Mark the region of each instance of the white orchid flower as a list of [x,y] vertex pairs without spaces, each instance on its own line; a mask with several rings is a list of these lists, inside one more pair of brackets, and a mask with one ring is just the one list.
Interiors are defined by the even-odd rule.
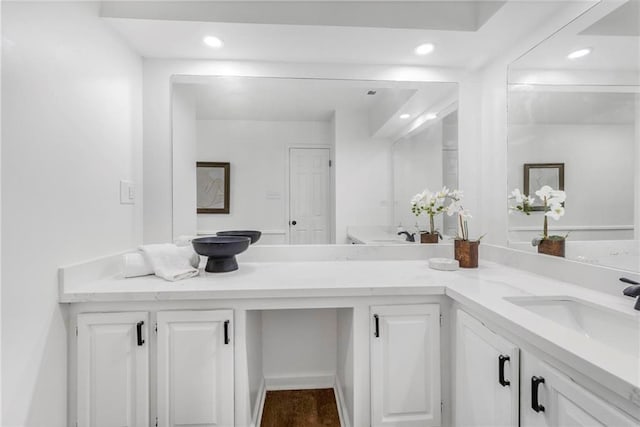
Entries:
[[461,211],[463,209],[461,204],[460,204],[458,200],[455,200],[447,206],[446,211],[447,215],[450,216]]
[[533,197],[529,196],[525,196],[523,201],[528,205],[531,206],[535,201],[535,199]]
[[417,193],[419,194],[414,195],[412,199],[411,200],[411,204],[414,205],[418,205],[423,199],[423,194],[421,193]]
[[461,190],[456,189],[452,191],[451,191],[449,195],[449,196],[455,200],[460,201],[463,197],[463,191]]
[[564,191],[560,190],[555,190],[551,191],[550,196],[548,199],[548,203],[549,205],[554,204],[559,204],[565,202],[566,198],[566,194]]
[[516,188],[511,193],[510,199],[511,198],[515,199],[515,200],[517,204],[521,204],[523,202],[524,198],[524,197],[521,192],[520,189]]
[[553,218],[555,220],[559,220],[561,216],[565,215],[565,208],[560,204],[555,204],[550,206],[550,210],[549,211],[545,213],[545,216]]
[[542,187],[537,191],[535,193],[540,199],[544,201],[544,200],[549,198],[554,190],[549,186],[546,185]]
[[446,198],[449,194],[450,193],[449,189],[445,186],[436,194],[436,198],[442,199]]

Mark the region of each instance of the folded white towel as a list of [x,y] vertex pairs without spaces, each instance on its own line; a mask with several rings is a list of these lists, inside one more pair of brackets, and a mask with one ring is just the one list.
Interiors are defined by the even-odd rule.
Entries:
[[139,252],[129,253],[123,254],[123,274],[125,278],[137,277],[141,276],[150,275],[154,274],[154,271],[150,264],[147,261],[143,254]]
[[[133,252],[124,254],[123,255],[123,263],[122,270],[124,278],[131,278],[154,274],[154,270],[142,252]],[[199,268],[200,260],[200,256],[193,251],[192,247],[178,247],[182,256],[189,258],[190,265],[195,268]]]
[[[144,245],[139,248],[144,254],[146,259],[151,266],[156,275],[170,281],[175,281],[197,276],[198,272],[197,266],[199,259],[191,247],[179,247],[174,244],[155,244],[151,245]],[[193,265],[197,258],[196,268]]]

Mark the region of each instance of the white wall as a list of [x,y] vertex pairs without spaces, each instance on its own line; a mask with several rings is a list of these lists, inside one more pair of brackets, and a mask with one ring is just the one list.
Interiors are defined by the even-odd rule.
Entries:
[[[508,169],[508,181],[510,188],[523,188],[523,163],[565,163],[565,189],[567,193],[566,214],[558,221],[550,220],[550,226],[568,229],[588,227],[587,231],[582,229],[579,237],[572,233],[572,237],[584,240],[612,238],[609,227],[634,225],[634,176],[635,172],[634,125],[581,125],[577,124],[555,125],[536,124],[532,125],[511,125],[509,126]],[[529,241],[542,232],[543,212],[534,212],[530,216],[514,214],[509,216],[510,238],[516,241]],[[633,238],[633,229],[623,232],[627,239]],[[522,227],[537,226],[537,231],[524,231]],[[597,230],[602,226],[607,226],[605,230]]]
[[172,96],[172,103],[173,167],[174,171],[173,178],[173,201],[176,208],[173,212],[173,233],[174,237],[183,236],[192,236],[196,234],[197,227],[196,214],[196,180],[197,142],[196,108],[194,87],[187,85],[174,85]]
[[262,326],[263,366],[265,378],[287,378],[335,375],[337,368],[337,309],[305,309],[303,310],[266,310],[262,312]]
[[335,140],[336,226],[336,244],[347,243],[347,226],[370,226],[389,225],[392,220],[392,179],[391,140],[372,138],[370,134],[368,115],[364,112],[340,110],[335,112],[334,120]]
[[136,182],[139,197],[141,193],[141,112],[142,62],[98,17],[99,3],[11,3],[3,2],[2,99],[2,266],[2,388],[4,392],[2,426],[67,426],[67,323],[65,307],[58,304],[57,266],[131,248],[142,241],[141,205],[119,205],[119,179],[130,179]]
[[268,231],[261,243],[287,244],[288,223],[288,151],[291,146],[333,146],[332,128],[330,122],[288,121],[207,120],[197,120],[197,161],[231,162],[230,214],[226,215],[210,214],[197,214],[197,230],[202,233],[230,229],[255,229]]
[[[410,233],[416,232],[415,227],[416,222],[421,230],[429,230],[429,220],[425,213],[417,218],[411,211],[411,206],[410,202],[414,195],[421,192],[426,188],[432,191],[436,191],[442,188],[443,182],[443,163],[442,159],[443,139],[443,122],[439,120],[423,131],[408,138],[396,141],[393,146],[393,177],[394,211],[393,225],[400,225]],[[436,221],[436,228],[442,231],[442,216],[437,216]]]

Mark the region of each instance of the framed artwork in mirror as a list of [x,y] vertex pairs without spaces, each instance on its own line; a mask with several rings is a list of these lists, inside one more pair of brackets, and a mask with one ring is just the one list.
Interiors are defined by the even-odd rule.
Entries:
[[[536,164],[524,164],[524,194],[535,197],[535,192],[545,185],[549,186],[555,190],[564,190],[564,163],[540,163]],[[534,211],[543,211],[544,209],[541,201],[537,197],[534,204],[530,209]]]
[[197,214],[228,214],[230,210],[230,163],[226,162],[196,162],[196,169],[197,201]]

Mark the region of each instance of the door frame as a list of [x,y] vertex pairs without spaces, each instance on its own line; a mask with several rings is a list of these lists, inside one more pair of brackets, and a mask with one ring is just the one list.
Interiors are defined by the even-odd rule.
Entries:
[[289,144],[285,146],[285,178],[286,182],[285,186],[286,190],[284,195],[285,201],[285,226],[286,240],[287,244],[291,244],[290,237],[290,210],[291,206],[290,201],[290,171],[291,149],[329,149],[329,156],[332,166],[330,167],[329,176],[328,207],[329,211],[329,244],[335,244],[336,239],[335,234],[335,223],[336,219],[335,210],[335,171],[334,146],[327,144]]

